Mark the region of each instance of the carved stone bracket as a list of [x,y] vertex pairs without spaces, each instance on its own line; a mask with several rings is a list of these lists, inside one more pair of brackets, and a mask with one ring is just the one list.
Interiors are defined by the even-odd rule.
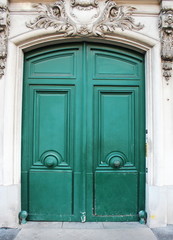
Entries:
[[4,75],[4,71],[6,63],[7,53],[7,49],[8,35],[10,22],[9,17],[9,11],[7,6],[3,4],[0,3],[0,78]]
[[165,8],[161,10],[160,15],[160,20],[159,24],[161,40],[161,46],[162,44],[161,51],[162,67],[163,71],[163,75],[168,82],[172,75],[172,71],[173,67],[172,68],[173,58],[173,9],[167,8]]
[[136,8],[130,7],[120,6],[116,4],[113,0],[100,1],[94,0],[72,0],[70,1],[60,0],[52,4],[35,4],[34,6],[37,10],[39,14],[34,20],[27,23],[26,24],[27,27],[33,29],[46,28],[52,27],[59,33],[63,33],[64,36],[100,36],[104,37],[106,33],[112,33],[116,32],[116,29],[119,28],[122,30],[128,29],[129,30],[139,30],[144,27],[139,22],[137,25],[131,15]]

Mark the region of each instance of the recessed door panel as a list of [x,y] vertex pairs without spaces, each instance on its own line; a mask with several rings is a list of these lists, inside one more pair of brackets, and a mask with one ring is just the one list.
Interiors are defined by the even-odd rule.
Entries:
[[61,163],[64,162],[69,163],[69,152],[72,147],[72,143],[70,140],[70,135],[71,129],[73,125],[72,111],[74,103],[71,94],[72,89],[60,89],[55,90],[55,89],[45,90],[42,86],[42,90],[35,90],[34,93],[34,124],[34,134],[33,138],[34,144],[34,158],[37,162],[43,154],[48,151],[54,151],[58,152],[61,157]]
[[59,220],[64,220],[68,221],[70,216],[73,214],[73,200],[72,171],[58,171],[46,170],[42,171],[36,170],[31,170],[29,174],[29,193],[30,199],[29,204],[30,216],[30,220],[45,220],[50,221],[57,220],[57,216],[59,216]]
[[97,148],[100,152],[99,159],[99,164],[106,162],[106,159],[109,154],[116,151],[121,152],[125,157],[126,161],[123,165],[133,163],[135,159],[134,151],[135,143],[134,129],[135,119],[134,105],[135,103],[135,92],[137,89],[131,90],[133,89],[128,89],[124,87],[124,89],[119,87],[115,88],[115,87],[100,87],[95,89],[96,96],[94,100],[95,110],[96,110],[94,116],[96,121],[95,124],[95,136],[99,137],[94,141],[101,144]]
[[138,207],[136,203],[138,198],[138,176],[137,172],[126,172],[120,171],[115,173],[114,171],[105,172],[101,172],[97,171],[95,175],[95,187],[94,202],[94,206],[95,212],[93,213],[97,216],[103,216],[107,217],[114,216],[121,218],[122,215],[133,219],[133,216],[136,215],[137,209]]
[[143,58],[141,54],[123,48],[101,44],[93,44],[85,42],[81,43],[59,45],[35,50],[26,54],[25,59],[23,106],[22,153],[22,209],[29,212],[28,220],[47,221],[138,221],[138,212],[144,209],[145,175],[145,132],[144,79]]
[[69,51],[67,51],[63,53],[62,52],[52,53],[47,53],[46,55],[40,56],[38,57],[40,58],[34,58],[32,61],[31,59],[29,76],[32,78],[34,77],[39,78],[49,78],[47,77],[54,78],[56,77],[61,78],[75,78],[76,68],[76,56],[75,52]]
[[104,80],[109,79],[116,80],[120,78],[121,79],[132,79],[137,80],[140,76],[139,68],[138,59],[130,57],[121,53],[115,52],[109,50],[109,53],[106,51],[99,49],[94,48],[96,49],[92,49],[93,61],[93,78],[96,79],[102,79]]

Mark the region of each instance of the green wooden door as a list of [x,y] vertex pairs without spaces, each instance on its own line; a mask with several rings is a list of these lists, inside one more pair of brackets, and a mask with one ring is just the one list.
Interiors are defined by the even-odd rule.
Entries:
[[138,211],[144,209],[145,175],[145,167],[144,148],[145,144],[144,69],[143,56],[138,53],[118,47],[113,47],[101,44],[79,43],[53,46],[32,51],[25,55],[25,62],[23,100],[22,159],[22,210],[27,210],[29,214],[28,220],[61,221],[138,221]]

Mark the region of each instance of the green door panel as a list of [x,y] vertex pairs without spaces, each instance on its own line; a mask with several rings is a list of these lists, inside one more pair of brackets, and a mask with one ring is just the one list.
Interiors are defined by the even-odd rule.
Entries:
[[[55,86],[53,90],[43,86],[41,89],[36,88],[31,90],[34,94],[34,100],[33,131],[33,147],[34,145],[33,153],[34,153],[33,157],[35,164],[39,164],[42,154],[48,151],[55,151],[61,156],[59,160],[59,165],[70,165],[70,161],[73,162],[72,154],[69,153],[72,151],[72,136],[70,136],[74,127],[73,116],[74,96],[72,100],[72,94],[73,90],[72,87],[67,89],[60,87],[56,90]],[[71,156],[69,159],[69,154]]]
[[105,216],[112,216],[110,215],[120,216],[122,215],[127,218],[132,219],[132,217],[136,217],[137,207],[137,205],[133,203],[137,202],[137,196],[138,186],[137,182],[138,176],[137,172],[124,172],[122,171],[115,174],[111,171],[107,172],[96,172],[95,177],[95,190],[94,199],[95,199],[94,203],[95,215]]
[[137,95],[138,89],[134,87],[122,87],[124,88],[116,87],[95,87],[94,91],[95,95],[94,103],[95,107],[94,115],[95,123],[94,131],[95,141],[94,139],[96,153],[95,158],[99,160],[98,166],[103,166],[101,165],[107,164],[107,158],[110,153],[118,151],[124,155],[125,162],[124,162],[123,166],[133,166],[135,161],[135,130],[134,132],[135,126],[138,122],[138,116],[135,111],[135,95]]
[[76,71],[76,57],[75,52],[69,51],[69,50],[65,52],[67,53],[58,52],[45,55],[32,59],[29,68],[29,77],[34,78],[32,77],[41,78],[48,78],[46,77],[55,78],[62,78],[72,79],[76,77],[75,74],[76,74],[75,69]]
[[106,55],[108,54],[99,53],[95,53],[95,72],[94,74],[95,78],[111,79],[113,78],[114,79],[118,77],[125,78],[136,78],[136,76],[138,72],[138,66],[136,62],[132,62],[132,60],[131,59],[127,59],[127,57],[124,59],[116,54],[117,55],[112,54]]
[[121,48],[121,51],[115,51],[112,49],[108,48],[106,52],[106,49],[96,48],[91,47],[90,50],[90,54],[92,65],[92,73],[93,79],[102,79],[104,80],[109,79],[116,80],[120,79],[129,80],[138,80],[141,76],[141,65],[139,64],[141,59],[139,56],[134,54],[130,56],[127,52],[124,52]]
[[22,209],[29,212],[28,220],[51,221],[138,221],[138,211],[145,209],[145,105],[144,62],[143,55],[134,51],[108,45],[83,42],[70,44],[57,45],[28,52],[25,56],[25,62],[23,94],[22,156]]
[[73,190],[72,181],[72,171],[61,171],[63,170],[58,171],[54,170],[54,171],[49,170],[39,171],[31,170],[29,174],[29,193],[30,199],[29,203],[30,215],[30,220],[45,220],[50,221],[57,220],[57,215],[59,215],[59,219],[68,221],[70,220],[69,216],[73,214],[72,201],[72,194]]

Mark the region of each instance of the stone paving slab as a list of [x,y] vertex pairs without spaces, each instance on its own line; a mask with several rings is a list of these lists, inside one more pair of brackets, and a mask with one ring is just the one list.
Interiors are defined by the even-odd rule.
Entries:
[[11,240],[15,239],[16,236],[20,230],[18,229],[14,229],[4,228],[0,228],[0,240]]
[[27,224],[20,225],[21,227],[21,229],[36,228],[40,228],[59,229],[100,229],[114,229],[121,228],[119,229],[132,228],[148,228],[146,225],[140,224],[137,222],[87,222],[83,223],[79,222],[35,222],[29,221],[31,222],[27,222]]
[[104,227],[102,222],[88,222],[84,223],[76,222],[64,222],[62,226],[63,229],[103,229]]
[[25,225],[23,225],[15,240],[73,240],[106,240],[104,239],[111,240],[157,240],[150,228],[144,225],[137,223],[28,223]]
[[94,240],[106,240],[104,239],[113,240],[156,240],[156,238],[150,229],[140,229],[140,232],[135,229],[124,229],[124,231],[121,230],[123,229],[53,229],[49,230],[47,229],[37,230],[33,231],[33,229],[24,229],[26,230],[21,230],[15,239],[16,240],[57,240],[55,239],[62,240]]
[[159,240],[173,240],[173,225],[167,225],[167,227],[153,228],[152,230],[157,238]]

